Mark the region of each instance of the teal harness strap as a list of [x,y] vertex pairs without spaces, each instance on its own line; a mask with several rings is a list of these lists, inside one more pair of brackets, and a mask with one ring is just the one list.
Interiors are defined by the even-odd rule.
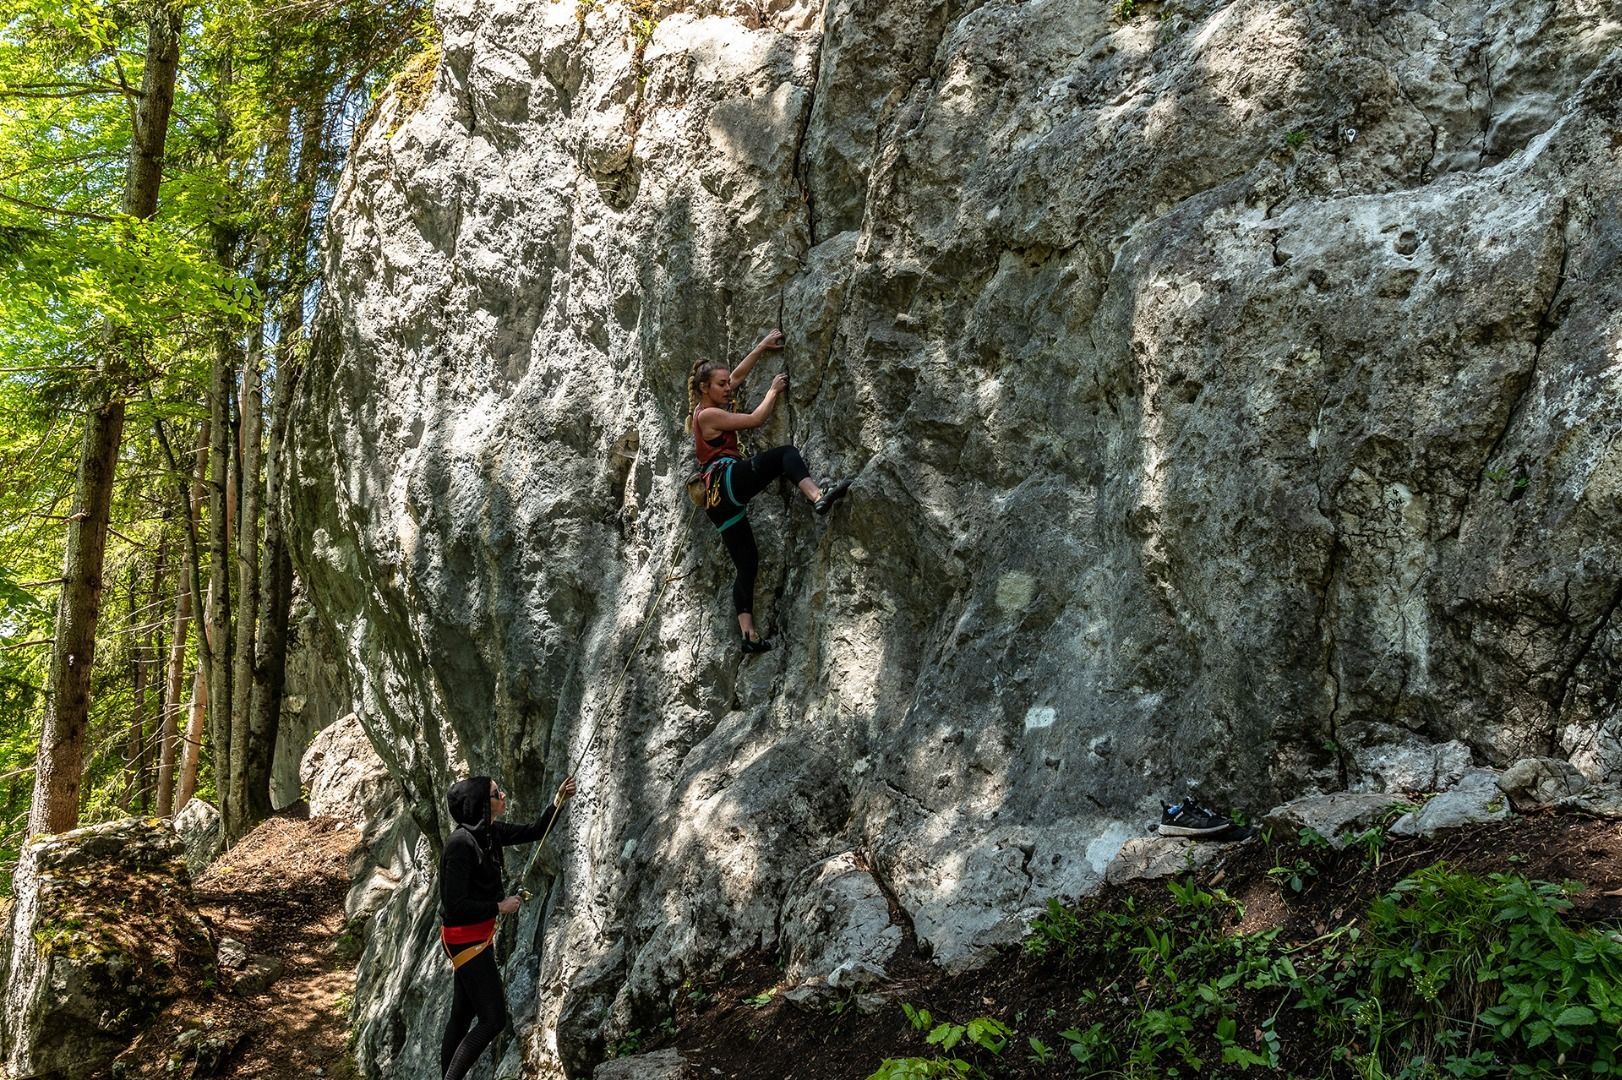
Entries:
[[724,523],[718,526],[718,531],[723,531],[744,519],[747,514],[747,504],[739,503],[733,492],[730,478],[732,467],[737,464],[736,460],[728,461],[728,466],[722,476],[723,487],[727,498],[734,506],[740,507],[739,512]]
[[721,457],[716,461],[712,461],[706,474],[720,465],[728,465],[720,476],[720,486],[727,497],[727,501],[738,508],[738,512],[721,524],[715,526],[715,532],[726,532],[749,515],[749,504],[738,501],[738,496],[732,494],[732,466],[738,464],[736,457]]

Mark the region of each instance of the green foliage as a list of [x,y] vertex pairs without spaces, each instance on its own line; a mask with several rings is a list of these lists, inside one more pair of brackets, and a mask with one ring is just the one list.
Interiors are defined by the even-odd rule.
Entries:
[[[922,1078],[985,1076],[985,1071],[974,1062],[957,1055],[958,1050],[977,1051],[993,1059],[1000,1055],[1016,1033],[1011,1027],[992,1017],[977,1017],[963,1024],[938,1019],[926,1008],[903,1003],[902,1010],[913,1029],[925,1035],[925,1044],[937,1048],[936,1056],[886,1059],[867,1080],[912,1080]],[[1033,1052],[1038,1044],[1033,1039]]]
[[1137,12],[1137,0],[1113,0],[1110,10],[1116,20],[1125,21],[1130,20]]
[[[1437,1077],[1622,1075],[1622,933],[1611,927],[1572,927],[1563,917],[1570,907],[1567,888],[1505,874],[1478,879],[1437,864],[1404,879],[1370,905],[1360,925],[1348,923],[1305,943],[1281,941],[1279,928],[1239,934],[1244,909],[1223,891],[1172,880],[1165,907],[1080,913],[1053,903],[1032,925],[1026,952],[1072,962],[1098,979],[1076,1002],[1088,1020],[1058,1032],[1081,1073],[1166,1076],[1189,1072],[1231,1074],[1286,1069],[1312,1060],[1315,1075],[1353,1075],[1408,1080]],[[1372,867],[1382,847],[1365,836],[1355,841]],[[1312,1045],[1287,1047],[1285,1031],[1311,1032]],[[1032,1038],[1033,1059],[1046,1063],[1051,1050]],[[935,1024],[922,1010],[908,1016],[920,1028]],[[1281,1023],[1287,1012],[1305,1020]]]
[[[270,351],[281,313],[313,302],[319,229],[355,124],[373,93],[433,35],[427,7],[417,0],[333,0],[292,6],[275,0],[217,0],[188,8],[181,30],[180,63],[158,212],[148,221],[123,214],[133,115],[130,102],[143,74],[149,8],[104,0],[0,0],[0,881],[6,890],[29,805],[68,513],[71,509],[83,411],[108,395],[128,402],[95,658],[81,821],[124,813],[131,796],[126,761],[136,660],[154,676],[153,639],[173,614],[183,540],[173,474],[153,432],[161,421],[183,466],[205,405],[209,360],[222,335],[240,349],[262,330],[272,364],[291,361],[295,349]],[[232,239],[225,264],[213,249],[217,231]],[[150,684],[143,705],[149,727],[159,704]],[[212,795],[206,758],[198,791]],[[160,564],[165,570],[155,602],[151,590]]]
[[1622,941],[1602,928],[1572,929],[1561,916],[1571,907],[1564,887],[1496,873],[1485,880],[1454,873],[1437,864],[1406,879],[1372,906],[1362,961],[1368,974],[1367,987],[1340,1000],[1341,1014],[1390,1059],[1385,1066],[1394,1078],[1420,1078],[1432,1064],[1452,1076],[1486,1076],[1493,1060],[1510,1064],[1509,1075],[1529,1077],[1581,1071],[1593,1076],[1622,1074]]
[[886,1059],[867,1080],[935,1080],[968,1076],[972,1074],[972,1066],[961,1060],[948,1061],[940,1059],[911,1057],[907,1058]]
[[631,1029],[619,1038],[610,1043],[606,1049],[606,1057],[610,1059],[634,1055],[643,1047],[643,1032],[639,1029]]

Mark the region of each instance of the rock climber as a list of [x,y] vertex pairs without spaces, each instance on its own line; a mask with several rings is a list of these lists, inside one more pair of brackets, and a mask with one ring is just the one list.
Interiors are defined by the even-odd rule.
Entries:
[[689,375],[689,421],[704,485],[706,514],[717,529],[736,569],[733,596],[744,653],[763,653],[772,647],[757,633],[751,608],[758,565],[758,550],[747,514],[748,502],[777,478],[786,476],[813,505],[816,514],[823,515],[849,491],[848,478],[824,488],[811,479],[799,449],[787,444],[743,459],[740,453],[737,432],[763,426],[787,388],[787,376],[779,373],[753,412],[731,412],[733,394],[766,350],[783,348],[783,331],[774,328],[730,372],[722,361],[696,361]]
[[498,915],[513,915],[521,908],[519,895],[504,895],[502,847],[542,840],[556,816],[577,791],[574,777],[564,780],[548,808],[530,825],[516,825],[497,820],[505,812],[507,794],[495,780],[481,776],[458,781],[448,793],[449,810],[457,825],[446,842],[441,864],[440,889],[443,946],[453,966],[454,991],[451,1012],[442,1040],[441,1067],[444,1080],[461,1080],[510,1020],[502,980],[491,948]]

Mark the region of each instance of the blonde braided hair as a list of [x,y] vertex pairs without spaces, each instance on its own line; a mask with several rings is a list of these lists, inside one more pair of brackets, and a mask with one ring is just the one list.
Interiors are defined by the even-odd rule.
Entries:
[[728,369],[726,364],[716,360],[700,360],[695,362],[690,371],[688,382],[688,411],[686,424],[689,431],[692,431],[694,417],[699,403],[701,388],[705,386],[715,372]]

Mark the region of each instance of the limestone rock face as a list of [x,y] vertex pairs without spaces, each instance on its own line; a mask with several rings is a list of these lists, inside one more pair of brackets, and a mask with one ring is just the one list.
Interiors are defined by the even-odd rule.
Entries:
[[4,1057],[7,1077],[76,1080],[102,1071],[169,1000],[214,974],[214,949],[208,927],[193,907],[184,846],[165,820],[124,819],[44,838],[25,845],[13,880],[16,897],[9,924],[9,969],[5,972]]
[[369,822],[387,820],[399,790],[354,714],[349,714],[322,730],[306,750],[300,765],[300,781],[309,790],[310,817],[329,817],[359,829]]
[[301,762],[316,734],[354,710],[342,656],[323,623],[303,595],[296,597],[291,616],[292,629],[287,664],[287,687],[279,722],[272,766],[271,791],[273,805],[280,810],[303,798],[300,774]]
[[837,989],[873,974],[882,974],[888,961],[903,942],[903,931],[893,918],[882,886],[852,853],[842,853],[811,868],[790,886],[781,917],[786,981],[797,984],[815,983]]
[[[1047,898],[1096,888],[1124,843],[1192,782],[1207,800],[1258,808],[1316,792],[1445,784],[1470,764],[1555,754],[1598,780],[1620,773],[1622,373],[1622,22],[1591,0],[1387,4],[1322,0],[1174,0],[1122,21],[1107,2],[875,0],[664,6],[649,38],[625,5],[444,0],[442,68],[421,103],[385,99],[361,136],[330,216],[327,292],[301,402],[292,488],[300,574],[347,663],[360,717],[423,841],[374,921],[358,991],[360,1055],[374,1075],[430,1073],[449,977],[433,946],[433,875],[448,783],[471,772],[501,777],[518,818],[539,812],[560,777],[578,768],[582,791],[542,858],[509,855],[510,875],[538,894],[501,932],[518,1038],[498,1046],[505,1072],[584,1075],[614,1033],[659,1021],[683,982],[751,949],[783,949],[782,911],[795,882],[839,852],[865,850],[935,960],[954,965],[1018,934]],[[816,473],[856,477],[850,502],[820,520],[791,492],[762,494],[750,512],[763,557],[754,611],[778,647],[740,663],[725,554],[680,487],[692,463],[684,379],[695,359],[738,357],[775,324],[789,337],[745,388],[749,405],[781,369],[792,389],[752,447],[798,444]]]

